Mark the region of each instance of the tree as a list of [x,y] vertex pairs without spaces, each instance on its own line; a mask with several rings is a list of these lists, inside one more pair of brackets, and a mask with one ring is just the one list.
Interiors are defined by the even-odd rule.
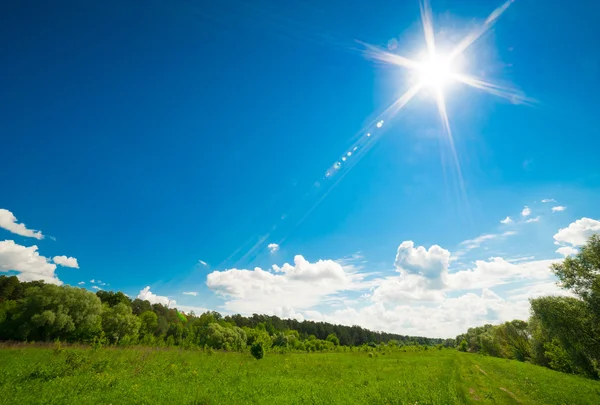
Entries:
[[106,303],[102,315],[102,328],[111,343],[116,343],[125,338],[132,340],[136,339],[139,331],[141,322],[139,317],[133,315],[131,307],[123,303],[119,303],[113,307],[109,307]]
[[326,340],[334,344],[334,346],[339,346],[340,342],[337,336],[333,333],[327,336]]
[[251,346],[251,352],[252,356],[256,358],[258,360],[262,359],[264,356],[264,349],[261,343],[256,343]]
[[585,301],[570,297],[554,297],[550,296],[530,300],[533,313],[542,325],[548,335],[546,343],[558,340],[569,356],[574,369],[579,373],[598,378],[600,374],[600,336],[595,330],[599,327],[593,323]]
[[238,350],[245,347],[247,338],[245,332],[240,327],[224,327],[217,323],[212,323],[208,325],[204,343],[215,349]]
[[123,303],[131,307],[132,302],[130,298],[121,292],[120,291],[115,293],[112,291],[107,291],[101,290],[96,292],[96,294],[100,299],[103,303],[107,303],[111,308],[119,303]]
[[158,325],[158,318],[156,314],[150,310],[146,311],[139,315],[140,323],[140,329],[139,331],[142,336],[152,335],[156,332]]
[[[545,339],[544,347],[546,351],[545,359],[550,365],[554,364],[561,368],[572,368],[579,372],[596,377],[600,376],[600,235],[596,234],[591,236],[576,256],[564,258],[563,262],[552,265],[552,269],[560,281],[561,286],[572,291],[579,298],[563,297],[543,297],[531,301],[532,309],[534,316],[541,325],[538,331],[544,331],[548,335]],[[562,358],[568,353],[570,365],[566,366]],[[564,350],[558,350],[556,346],[559,341]]]
[[20,282],[16,276],[9,276],[11,277],[4,276],[0,276],[0,302],[7,300],[15,300],[14,293],[20,286]]
[[16,310],[11,319],[13,338],[37,340],[54,340],[58,338],[69,341],[87,341],[100,332],[100,315],[102,311],[102,306],[100,301],[94,294],[82,289],[66,286],[61,287],[49,284],[45,284],[40,287],[30,287],[25,290],[23,299],[19,300]]
[[136,298],[131,304],[133,314],[138,316],[143,313],[148,311],[152,311],[152,306],[149,301]]

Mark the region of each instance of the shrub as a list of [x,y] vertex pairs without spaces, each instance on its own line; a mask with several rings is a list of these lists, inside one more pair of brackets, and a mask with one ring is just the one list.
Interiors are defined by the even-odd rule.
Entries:
[[251,346],[251,352],[252,356],[258,360],[262,359],[264,356],[264,350],[263,346],[259,343],[256,343]]

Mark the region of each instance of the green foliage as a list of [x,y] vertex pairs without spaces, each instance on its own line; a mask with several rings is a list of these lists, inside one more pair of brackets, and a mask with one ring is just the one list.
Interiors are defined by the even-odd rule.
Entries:
[[254,343],[251,347],[250,351],[253,357],[258,360],[262,359],[264,356],[264,352],[265,352],[263,347],[262,344],[258,343]]
[[496,326],[490,325],[469,329],[466,334],[457,336],[455,342],[461,342],[458,348],[462,351],[467,351],[530,362],[564,372],[580,374],[593,378],[600,378],[600,235],[593,235],[581,249],[580,253],[573,257],[568,257],[561,263],[553,264],[552,269],[560,281],[562,287],[571,290],[575,297],[546,296],[530,300],[532,312],[529,322],[516,320]]
[[340,342],[338,338],[335,334],[329,334],[326,339],[327,341],[333,343],[335,346],[339,346]]
[[141,321],[139,317],[133,315],[131,307],[123,303],[119,303],[112,307],[106,306],[102,314],[102,328],[106,335],[106,336],[110,343],[117,343],[125,339],[129,342],[136,338],[140,329]]
[[128,306],[131,306],[132,302],[130,298],[121,292],[117,292],[100,290],[95,293],[100,299],[103,304],[106,303],[111,307],[115,306],[120,303],[122,303]]
[[212,323],[208,325],[205,340],[208,346],[215,349],[236,350],[242,350],[246,345],[246,335],[243,329],[236,327],[224,327],[217,323]]
[[0,328],[0,338],[22,340],[53,340],[57,338],[67,341],[82,341],[89,340],[100,331],[101,323],[100,317],[102,310],[100,300],[94,295],[84,290],[67,286],[43,285],[29,287],[23,293],[23,298],[4,315],[5,320]]

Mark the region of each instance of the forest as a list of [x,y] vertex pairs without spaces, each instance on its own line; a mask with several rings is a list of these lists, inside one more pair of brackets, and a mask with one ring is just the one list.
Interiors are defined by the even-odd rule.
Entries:
[[41,281],[21,282],[14,276],[0,276],[0,340],[45,342],[54,341],[100,345],[125,345],[196,347],[220,350],[240,350],[258,343],[265,350],[272,349],[304,351],[308,352],[330,350],[338,346],[353,347],[386,343],[399,346],[444,344],[450,346],[454,344],[454,339],[447,340],[406,336],[382,332],[376,332],[357,326],[334,325],[329,323],[297,320],[257,314],[247,318],[238,314],[225,316],[213,311],[197,315],[193,313],[184,313],[176,309],[138,299],[132,300],[122,292],[100,291],[93,293],[81,288],[46,284]]

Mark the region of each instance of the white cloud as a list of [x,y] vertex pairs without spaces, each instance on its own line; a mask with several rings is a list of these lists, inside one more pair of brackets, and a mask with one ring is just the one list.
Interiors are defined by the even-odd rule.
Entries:
[[11,232],[22,236],[35,238],[40,240],[44,237],[40,231],[33,230],[29,229],[22,223],[21,224],[17,223],[17,219],[12,212],[5,209],[0,209],[0,228],[3,228]]
[[525,206],[521,213],[521,215],[525,217],[530,215],[531,213],[531,209],[527,206]]
[[489,323],[498,323],[514,319],[527,319],[529,315],[529,306],[527,301],[509,301],[502,298],[489,289],[483,289],[480,294],[468,293],[455,298],[449,298],[434,305],[400,305],[390,307],[381,302],[377,302],[362,308],[347,308],[335,311],[329,314],[322,314],[316,311],[305,311],[306,318],[348,325],[359,325],[374,330],[382,330],[390,332],[411,335],[449,338],[465,332],[468,328]]
[[478,248],[484,243],[492,240],[505,238],[511,236],[518,234],[514,231],[507,231],[500,234],[484,234],[479,236],[479,237],[461,242],[460,245],[462,248],[453,253],[452,261],[453,260],[464,255],[471,250]]
[[91,283],[95,283],[95,280],[93,279],[90,280]]
[[513,222],[512,218],[509,216],[508,215],[505,219],[500,221],[503,224],[509,224]]
[[556,279],[541,281],[514,288],[506,292],[507,298],[514,300],[524,301],[530,298],[534,298],[551,295],[556,296],[560,295],[565,296],[573,296],[573,294],[569,291],[559,287]]
[[377,302],[397,303],[411,301],[440,301],[444,299],[444,293],[438,289],[433,289],[429,281],[425,277],[406,274],[400,277],[390,277],[382,281],[374,290],[370,297],[372,301]]
[[191,292],[183,292],[184,296],[185,295],[197,296],[198,294],[198,292],[193,291]]
[[267,247],[270,251],[272,253],[277,252],[275,251],[279,250],[279,245],[275,243],[270,243]]
[[575,248],[571,246],[562,246],[556,250],[556,252],[566,257],[567,256],[574,255],[578,253],[578,249]]
[[552,212],[561,212],[567,209],[566,208],[565,206],[556,206],[551,208]]
[[97,286],[93,286],[91,287],[92,289],[101,290],[101,287]]
[[65,267],[78,268],[79,268],[79,266],[76,258],[72,257],[68,257],[63,255],[64,256],[55,256],[53,259],[54,263]]
[[415,275],[422,276],[435,286],[441,286],[445,284],[450,257],[450,252],[435,244],[428,249],[426,249],[422,246],[415,248],[413,241],[403,241],[398,248],[395,261],[395,265],[402,275]]
[[539,222],[540,218],[540,216],[536,216],[538,217],[531,218],[525,221],[526,223],[530,223]]
[[206,262],[202,260],[198,260],[198,263],[204,266],[207,266],[207,263]]
[[176,301],[172,300],[165,296],[159,296],[151,292],[149,285],[147,287],[141,290],[136,298],[149,301],[152,304],[161,304],[169,307],[173,307],[176,305]]
[[258,267],[253,270],[241,269],[230,269],[222,271],[214,271],[207,276],[207,286],[218,294],[226,299],[225,306],[227,310],[246,314],[253,313],[268,313],[273,314],[285,308],[307,309],[327,301],[337,294],[344,291],[355,291],[364,290],[372,285],[363,280],[364,276],[356,272],[354,266],[344,265],[332,260],[322,260],[312,263],[308,261],[301,255],[296,255],[294,259],[294,265],[286,263],[281,267],[274,265],[270,270],[264,270]]
[[510,259],[506,259],[506,261],[511,263],[516,262],[529,261],[535,259],[535,256],[528,256],[524,257],[519,257]]
[[543,198],[542,203],[546,203],[555,202],[557,201],[554,199],[544,199]]
[[[306,319],[361,326],[371,329],[412,335],[452,337],[472,327],[515,319],[528,319],[530,309],[528,298],[548,294],[568,294],[556,286],[556,279],[549,267],[559,259],[534,261],[532,256],[506,260],[500,257],[476,261],[471,269],[449,273],[450,252],[437,245],[426,248],[422,246],[416,247],[412,241],[405,241],[398,246],[395,263],[398,275],[382,278],[371,279],[350,261],[321,260],[312,264],[299,255],[295,257],[294,264],[274,265],[267,271],[257,267],[253,270],[233,269],[212,272],[207,278],[207,286],[225,299],[224,310],[246,314],[257,313],[273,314],[283,318]],[[495,238],[509,236],[515,233],[483,235],[473,240],[464,242],[464,246],[474,246]],[[502,285],[502,296],[492,291]],[[322,308],[330,308],[325,314]]]
[[553,274],[550,269],[550,265],[558,261],[556,260],[543,260],[512,263],[500,257],[493,257],[489,261],[477,260],[474,268],[467,270],[462,270],[448,275],[448,285],[451,290],[465,290],[472,289],[491,288],[503,284],[525,280],[541,280],[551,278]]
[[62,283],[55,274],[56,265],[50,262],[48,258],[41,256],[38,252],[38,248],[36,245],[28,247],[20,245],[11,240],[0,241],[0,271],[14,271],[18,272],[17,277],[22,281],[29,281],[42,280],[47,283],[61,285]]
[[596,233],[600,233],[600,221],[584,217],[571,223],[567,228],[560,229],[554,236],[555,241],[559,243],[566,243],[575,246],[580,246],[585,244],[590,236]]
[[83,285],[86,283],[84,281],[80,281],[79,283],[78,281],[78,285]]

